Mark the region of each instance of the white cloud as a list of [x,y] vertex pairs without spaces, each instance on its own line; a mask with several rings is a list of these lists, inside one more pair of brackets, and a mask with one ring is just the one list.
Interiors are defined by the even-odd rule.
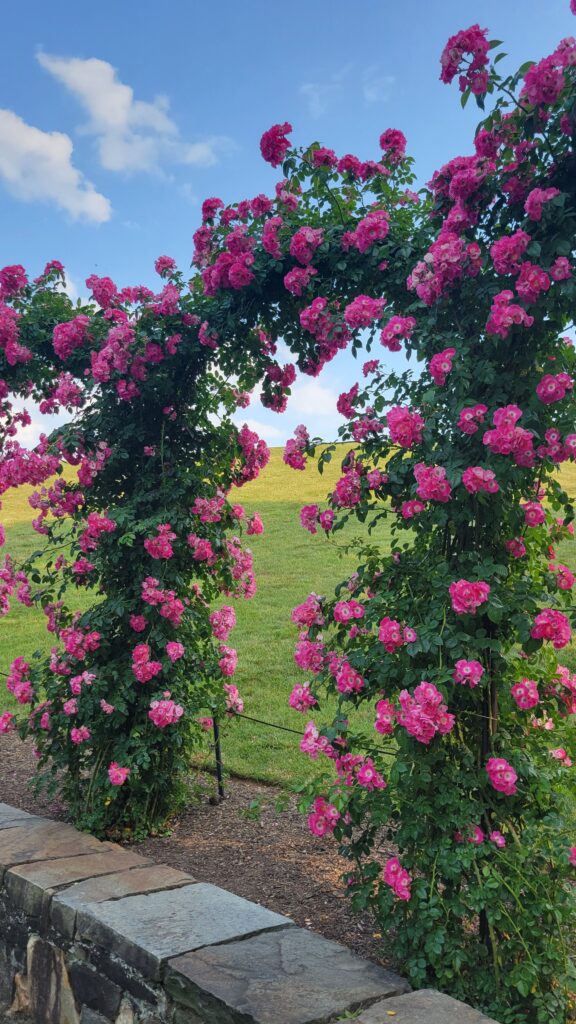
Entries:
[[71,414],[65,410],[55,414],[41,414],[37,403],[28,398],[23,406],[31,416],[31,423],[25,426],[19,425],[15,439],[24,447],[32,450],[39,442],[41,434],[49,434],[58,427],[70,422],[72,418]]
[[344,80],[352,69],[352,65],[346,65],[338,71],[332,74],[326,81],[318,82],[307,82],[302,84],[299,90],[300,94],[306,98],[310,115],[316,119],[322,116],[327,110],[331,100],[342,91]]
[[16,198],[26,202],[39,201],[52,202],[76,219],[82,218],[97,223],[108,221],[111,215],[111,202],[95,188],[72,163],[73,144],[68,135],[60,132],[45,132],[29,124],[10,110],[0,109],[0,176],[10,193]]
[[337,394],[314,379],[300,377],[294,384],[289,402],[289,407],[291,412],[318,417],[333,417],[337,415],[336,410]]
[[95,58],[58,57],[40,52],[37,56],[39,63],[74,95],[89,115],[89,121],[83,126],[82,131],[95,137],[101,166],[110,171],[129,173],[159,171],[166,162],[209,167],[218,161],[218,151],[231,143],[225,137],[214,136],[195,142],[184,142],[180,137],[178,127],[169,115],[169,100],[162,94],[150,102],[135,99],[133,88],[119,80],[116,69],[108,62]]
[[316,119],[320,117],[326,110],[329,103],[329,99],[341,89],[341,85],[334,83],[304,83],[300,88],[300,94],[307,98],[309,112],[312,117]]
[[252,418],[245,418],[240,411],[233,417],[238,426],[245,424],[253,431],[257,433],[263,439],[277,445],[281,441],[283,440],[286,434],[286,429],[282,430],[275,426]]
[[383,74],[377,66],[367,67],[364,73],[363,84],[363,91],[364,99],[369,103],[384,103],[389,100],[396,80],[394,76]]

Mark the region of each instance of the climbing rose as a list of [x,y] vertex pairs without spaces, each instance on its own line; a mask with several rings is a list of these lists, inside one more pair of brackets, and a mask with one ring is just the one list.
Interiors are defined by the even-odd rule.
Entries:
[[515,538],[505,542],[505,546],[512,556],[516,558],[523,558],[526,554],[526,547],[523,538]]
[[148,715],[149,719],[159,728],[164,728],[169,725],[177,723],[184,713],[183,707],[177,704],[171,699],[170,691],[165,691],[161,700],[156,700],[151,703]]
[[407,140],[403,133],[397,129],[386,129],[380,136],[379,143],[381,148],[386,155],[387,160],[391,163],[396,163],[402,160],[405,155]]
[[506,846],[506,840],[500,831],[496,830],[492,830],[489,835],[489,838],[497,847],[502,848]]
[[451,731],[455,723],[455,716],[447,711],[447,707],[440,692],[433,684],[423,680],[415,689],[413,696],[406,689],[400,692],[399,699],[401,710],[396,716],[398,724],[404,727],[408,733],[421,743],[426,744],[430,743],[436,733],[445,734]]
[[472,494],[480,491],[484,491],[488,493],[495,493],[499,490],[499,486],[495,478],[494,472],[478,466],[466,468],[462,476],[462,481],[467,491]]
[[382,776],[376,769],[371,758],[367,758],[363,764],[356,769],[356,777],[358,784],[370,792],[376,789],[382,789],[386,788],[387,784]]
[[0,269],[0,300],[14,296],[19,291],[26,287],[28,280],[23,266],[19,265],[12,265]]
[[77,728],[73,727],[70,732],[70,739],[76,746],[86,741],[91,738],[91,732],[85,725]]
[[308,818],[309,829],[313,834],[321,837],[328,833],[333,832],[340,817],[340,814],[336,808],[321,797],[318,797],[314,800],[313,809]]
[[10,712],[6,711],[0,715],[0,734],[7,733],[11,731],[15,728],[15,716]]
[[461,659],[455,663],[455,669],[453,675],[454,681],[461,684],[470,686],[472,688],[478,685],[484,673],[484,668],[478,661]]
[[[154,266],[157,273],[163,277],[169,276],[177,268],[176,261],[172,258],[168,256],[161,256],[156,259]],[[203,205],[203,211],[204,209],[204,203]]]
[[539,399],[545,404],[550,404],[562,400],[565,396],[567,391],[573,388],[573,380],[568,373],[560,373],[556,375],[547,374],[540,380],[536,388],[536,393]]
[[300,522],[303,528],[312,534],[316,534],[318,521],[319,507],[317,504],[310,504],[302,507],[300,511]]
[[295,430],[295,434],[294,438],[290,438],[286,443],[283,455],[283,461],[292,468],[298,470],[304,470],[306,467],[306,449],[310,441],[309,433],[304,425],[298,425]]
[[379,622],[379,629],[378,638],[384,645],[385,650],[389,653],[394,653],[401,647],[408,643],[414,642],[417,638],[415,631],[408,627],[402,628],[400,623],[386,616]]
[[491,757],[486,764],[486,771],[489,777],[490,782],[494,789],[507,795],[513,795],[516,791],[517,774],[506,759]]
[[226,707],[228,715],[238,714],[242,714],[244,707],[244,703],[235,684],[224,684],[223,688],[226,694]]
[[297,625],[302,626],[323,625],[325,621],[322,614],[321,603],[321,598],[314,594],[310,594],[302,604],[294,608],[291,614],[292,622]]
[[520,683],[514,684],[511,688],[511,694],[519,708],[523,710],[529,710],[536,706],[539,702],[539,696],[538,687],[536,682],[527,678],[523,678]]
[[524,511],[525,520],[527,527],[535,527],[545,522],[546,516],[545,508],[537,502],[528,502],[521,504]]
[[171,641],[166,644],[166,652],[171,661],[174,662],[181,658],[185,652],[185,648],[183,644],[175,641]]
[[231,648],[224,644],[220,644],[219,651],[221,656],[218,663],[222,673],[226,676],[229,677],[235,674],[238,660],[236,650]]
[[431,359],[428,365],[428,371],[432,377],[436,385],[441,386],[445,384],[447,375],[452,369],[452,360],[457,351],[453,348],[448,348],[434,355]]
[[446,478],[446,472],[445,468],[438,466],[426,466],[422,463],[419,463],[414,466],[413,472],[417,482],[417,493],[421,499],[438,501],[444,503],[450,501],[451,491],[451,484]]
[[527,215],[531,220],[540,221],[542,215],[543,205],[560,194],[560,190],[554,187],[545,189],[535,188],[527,195],[524,208]]
[[396,711],[393,703],[388,700],[381,700],[377,702],[375,710],[377,716],[374,725],[375,730],[381,734],[388,735],[392,734],[394,730],[394,722]]
[[485,582],[470,582],[464,579],[461,579],[450,584],[449,591],[453,610],[458,614],[465,614],[469,613],[474,614],[480,606],[487,600],[490,593],[490,586]]
[[170,524],[161,524],[156,527],[157,533],[157,537],[149,538],[144,540],[144,546],[149,555],[156,559],[170,559],[173,555],[173,549],[170,541],[176,539],[176,535],[172,530]]
[[364,615],[364,607],[357,601],[353,599],[348,601],[340,601],[336,603],[333,612],[334,620],[341,623],[346,623],[353,619],[361,619]]
[[531,236],[519,228],[513,235],[501,237],[494,242],[489,250],[497,273],[503,275],[515,275],[519,273],[521,268],[521,259],[531,241]]
[[[487,30],[476,24],[465,30],[462,30],[450,37],[440,57],[441,69],[440,80],[446,84],[450,84],[459,71],[463,71],[459,78],[459,87],[462,92],[469,88],[474,95],[481,95],[486,92],[488,84],[488,73],[485,69],[488,63],[488,57],[489,45],[486,34]],[[465,54],[470,54],[472,58],[468,64],[462,64]]]
[[474,406],[469,407],[465,407],[459,412],[458,426],[461,431],[469,435],[476,433],[480,425],[484,420],[484,416],[488,410],[485,405],[479,403]]
[[259,535],[263,533],[264,529],[264,525],[260,516],[256,511],[253,516],[247,521],[247,535]]
[[210,622],[213,635],[218,639],[223,641],[227,640],[229,634],[236,624],[236,617],[234,609],[230,606],[224,605],[221,609],[210,614]]
[[290,243],[290,254],[302,264],[306,267],[312,260],[316,249],[322,244],[324,233],[322,229],[315,229],[308,226],[304,226],[297,231],[293,236]]
[[[410,339],[416,324],[415,318],[411,316],[404,317],[394,314],[383,328],[380,335],[380,340],[382,345],[392,352],[396,352],[401,350],[400,339]],[[365,368],[372,367],[375,369],[378,365],[378,361],[374,360],[366,363],[363,369],[365,377],[369,371]]]
[[313,721],[309,721],[304,730],[303,737],[300,743],[300,749],[303,753],[307,753],[313,761],[317,758],[319,753],[331,754],[333,750],[328,740],[325,736],[320,736],[318,730]]
[[385,210],[378,210],[374,209],[359,221],[353,232],[346,232],[342,239],[342,248],[347,249],[353,246],[361,253],[365,253],[376,243],[384,240],[389,232],[389,216]]
[[515,297],[511,290],[504,290],[494,296],[489,318],[485,327],[487,334],[496,335],[507,339],[511,326],[516,325],[530,327],[534,322],[534,318],[528,315],[523,307],[510,301]]
[[108,772],[110,783],[115,786],[119,786],[123,784],[130,774],[130,769],[126,767],[121,767],[115,762],[113,762],[109,765]]
[[262,157],[274,167],[279,166],[282,162],[286,153],[290,149],[290,144],[286,137],[292,130],[291,124],[287,122],[274,125],[262,135],[260,142],[260,148]]
[[386,884],[391,887],[398,899],[406,901],[410,900],[411,896],[410,888],[412,880],[408,871],[402,867],[398,858],[394,857],[387,860],[383,870],[382,876]]
[[536,616],[530,635],[532,638],[547,640],[551,641],[555,649],[560,649],[566,646],[570,642],[571,636],[570,622],[565,614],[550,608],[546,608]]
[[422,434],[425,424],[423,418],[417,413],[406,407],[395,406],[391,408],[386,415],[391,441],[403,447],[408,448],[420,443],[422,439]]
[[419,514],[425,510],[425,503],[416,499],[413,499],[403,502],[400,508],[400,513],[404,519],[408,520]]
[[522,264],[521,270],[516,283],[516,290],[520,298],[529,304],[534,302],[538,299],[540,292],[549,290],[550,284],[550,279],[547,273],[538,266],[527,261]]
[[310,690],[309,683],[299,683],[294,685],[288,701],[290,707],[300,712],[305,712],[311,707],[317,704],[316,699]]
[[567,566],[561,564],[557,565],[553,564],[549,564],[549,569],[556,574],[556,579],[558,587],[563,590],[571,590],[575,581],[575,576]]
[[386,298],[374,299],[365,295],[360,295],[345,307],[344,314],[344,320],[349,327],[354,328],[369,327],[374,320],[379,320],[382,316],[383,310],[386,303]]

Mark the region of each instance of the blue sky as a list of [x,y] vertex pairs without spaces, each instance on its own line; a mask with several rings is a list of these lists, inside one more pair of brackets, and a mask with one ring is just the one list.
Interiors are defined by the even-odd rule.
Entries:
[[[378,135],[389,126],[404,130],[422,183],[449,158],[469,151],[478,113],[472,104],[462,112],[456,83],[447,88],[439,82],[439,56],[449,34],[477,22],[505,44],[509,69],[550,52],[559,39],[576,31],[568,0],[356,0],[293,0],[290,5],[261,0],[206,2],[202,0],[175,0],[163,10],[152,0],[132,4],[102,0],[96,6],[61,0],[51,4],[29,0],[24,9],[12,4],[3,11],[3,71],[0,88],[0,265],[20,262],[35,275],[49,258],[64,262],[74,291],[84,295],[83,282],[90,273],[110,274],[120,285],[142,283],[158,286],[152,263],[159,254],[171,255],[188,268],[203,197],[217,195],[227,202],[265,192],[272,195],[277,173],[260,160],[259,137],[272,123],[290,120],[297,144],[318,140],[340,153],[353,152],[365,159],[378,157]],[[349,354],[343,352],[318,380],[299,380],[287,413],[279,418],[254,402],[245,414],[272,444],[282,442],[302,420],[321,436],[334,437],[339,420],[334,400],[358,373]]]

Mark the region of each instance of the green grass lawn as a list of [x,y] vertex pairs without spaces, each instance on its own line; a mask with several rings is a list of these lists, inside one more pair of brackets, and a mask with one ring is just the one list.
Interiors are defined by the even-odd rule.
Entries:
[[[248,512],[260,511],[265,525],[264,536],[251,538],[258,588],[255,599],[236,603],[238,624],[229,642],[238,649],[239,667],[235,680],[244,699],[246,714],[294,729],[302,729],[305,719],[286,705],[293,683],[303,676],[292,661],[296,630],[290,620],[290,610],[312,590],[320,594],[332,592],[335,584],[355,569],[355,554],[342,551],[343,545],[364,532],[360,524],[350,524],[338,537],[338,542],[327,541],[322,533],[312,537],[298,524],[301,504],[322,500],[339,475],[337,458],[320,477],[313,465],[303,472],[292,471],[282,463],[282,449],[273,449],[270,463],[258,479],[237,493]],[[232,722],[225,729],[222,744],[226,770],[262,781],[287,784],[305,781],[316,768],[298,749],[299,736],[245,720]],[[0,670],[4,671],[16,655],[30,656],[35,649],[47,650],[54,638],[46,632],[44,614],[15,603],[9,615],[0,619]],[[29,523],[34,514],[26,501],[30,489],[21,488],[5,496],[2,520],[7,528],[7,549],[17,559],[39,543]],[[576,466],[562,469],[562,482],[570,494],[576,494]],[[573,543],[560,545],[558,559],[573,567],[576,559]],[[386,547],[389,539],[388,528],[383,523],[373,535]],[[576,668],[576,649],[562,652],[564,661]],[[91,598],[79,589],[76,608],[84,608]],[[0,710],[11,706],[8,700],[0,700]]]

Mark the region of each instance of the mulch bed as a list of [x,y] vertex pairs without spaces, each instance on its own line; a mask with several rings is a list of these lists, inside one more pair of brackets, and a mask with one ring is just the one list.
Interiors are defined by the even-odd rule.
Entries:
[[[201,798],[172,822],[172,833],[166,837],[150,838],[135,847],[140,854],[186,871],[199,880],[212,883],[292,918],[299,926],[309,928],[350,948],[360,955],[387,966],[394,966],[391,936],[379,935],[371,915],[353,913],[339,877],[351,865],[338,854],[336,843],[331,839],[314,837],[309,833],[305,817],[296,811],[294,798],[289,798],[287,810],[276,809],[277,798],[286,794],[274,787],[238,779],[229,779],[226,784],[226,800],[214,806],[208,802],[215,783],[205,776]],[[33,759],[30,745],[22,743],[16,735],[0,736],[0,800],[46,817],[65,819],[65,808],[57,801],[36,800],[27,786],[33,772]],[[395,851],[384,848],[381,856],[392,855]],[[250,809],[256,803],[256,813]]]

